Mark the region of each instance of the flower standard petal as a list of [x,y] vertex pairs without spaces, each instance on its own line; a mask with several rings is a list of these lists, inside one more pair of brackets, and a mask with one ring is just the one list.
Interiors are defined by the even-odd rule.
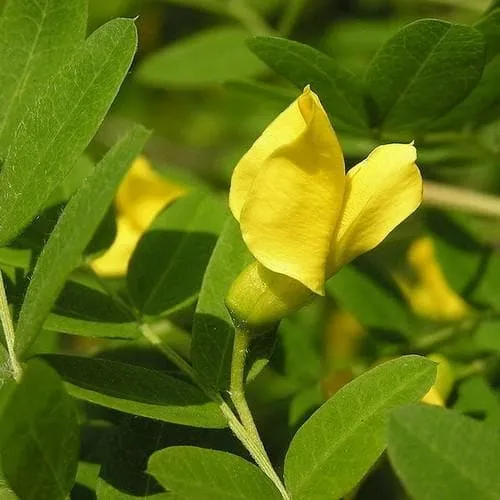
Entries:
[[169,204],[177,199],[185,193],[184,189],[174,184],[167,181],[160,175],[152,169],[147,159],[143,157],[138,157],[133,164],[120,185],[115,201],[118,213],[123,215],[140,231],[146,230],[159,212]]
[[399,144],[390,144],[376,148],[365,160],[349,171],[346,177],[345,197],[343,211],[332,244],[328,267],[330,275],[361,254],[374,248],[399,224],[418,208],[422,199],[422,179],[416,163],[416,151],[413,145]]
[[[345,178],[344,162],[340,146],[326,114],[315,94],[307,88],[304,92],[286,112],[289,125],[284,127],[279,136],[273,136],[273,148],[268,157],[261,159],[261,163],[242,204],[239,219],[243,237],[250,251],[261,264],[272,271],[288,276],[302,283],[311,290],[319,294],[323,294],[327,259],[332,237],[342,206]],[[236,197],[243,195],[238,183],[230,188],[238,191]],[[233,212],[237,216],[237,210],[233,202]]]
[[[297,99],[276,118],[264,131],[238,163],[233,172],[231,180],[231,187],[229,195],[229,207],[235,218],[239,221],[242,208],[246,201],[253,183],[258,174],[264,167],[265,163],[274,152],[295,137],[301,134],[304,128],[304,121],[300,111],[298,102],[300,98]],[[304,92],[311,92],[307,87]]]

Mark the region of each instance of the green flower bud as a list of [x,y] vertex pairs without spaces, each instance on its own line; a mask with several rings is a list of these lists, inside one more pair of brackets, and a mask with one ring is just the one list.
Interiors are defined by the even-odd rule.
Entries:
[[276,328],[280,320],[301,308],[310,302],[315,295],[301,283],[289,277],[269,270],[257,262],[253,262],[243,271],[233,283],[226,298],[226,305],[236,326],[245,330],[255,336],[266,333]]

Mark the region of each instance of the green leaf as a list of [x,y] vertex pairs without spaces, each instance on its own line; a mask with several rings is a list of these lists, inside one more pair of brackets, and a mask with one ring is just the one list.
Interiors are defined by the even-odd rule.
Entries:
[[382,46],[370,63],[366,75],[366,82],[373,101],[376,124],[384,129],[395,130],[411,128],[417,130],[442,115],[467,96],[473,89],[480,78],[484,63],[485,42],[481,33],[473,27],[452,24],[442,21],[429,19],[416,21],[402,28]]
[[352,264],[344,267],[331,279],[327,283],[327,291],[338,303],[344,309],[353,314],[361,324],[373,331],[408,333],[410,329],[410,318],[407,308],[400,298],[394,291]]
[[159,88],[193,88],[222,83],[227,80],[237,78],[247,78],[255,76],[267,69],[248,49],[245,42],[249,36],[248,32],[241,28],[229,26],[220,26],[201,32],[176,42],[149,56],[138,68],[137,77],[142,84]]
[[455,403],[453,407],[454,409],[464,413],[485,417],[485,421],[494,423],[498,426],[500,423],[500,400],[498,396],[485,378],[481,376],[475,376],[467,379],[460,384],[458,388],[458,395]]
[[37,336],[68,276],[81,263],[81,256],[113,200],[118,184],[134,159],[140,152],[149,136],[149,132],[141,126],[134,126],[108,153],[99,164],[92,176],[88,178],[67,205],[38,260],[22,306],[16,332],[16,352],[22,355]]
[[368,120],[365,105],[365,91],[361,79],[342,68],[336,65],[335,61],[326,55],[309,46],[282,38],[266,37],[257,37],[249,40],[248,45],[252,51],[275,71],[293,83],[301,90],[306,86],[310,84],[313,90],[318,93],[326,110],[332,119],[335,127],[368,128]]
[[500,100],[500,91],[497,83],[500,77],[500,9],[494,11],[488,16],[476,24],[475,28],[483,34],[487,42],[486,51],[486,63],[483,72],[479,81],[472,91],[465,99],[432,125],[432,129],[455,128],[460,128],[465,124],[471,122],[483,122],[483,116],[490,108]]
[[225,83],[225,87],[229,90],[242,95],[251,97],[274,104],[283,108],[285,108],[298,97],[298,92],[295,90],[262,83],[245,80],[231,80]]
[[100,125],[129,69],[136,47],[136,32],[133,20],[119,19],[110,22],[92,34],[71,59],[44,87],[36,102],[23,119],[0,173],[0,246],[9,241],[36,215],[62,180],[72,169]]
[[229,381],[229,367],[231,358],[234,332],[233,324],[225,305],[225,298],[233,281],[252,259],[241,237],[239,225],[231,216],[225,224],[209,263],[204,277],[194,320],[192,348],[191,353],[193,365],[199,374],[204,383],[215,388],[227,388]]
[[210,402],[200,390],[190,384],[158,370],[116,361],[104,359],[49,354],[42,356],[61,376],[67,383],[69,391],[74,397],[131,414],[173,423],[198,427],[221,428],[226,426],[226,422],[215,403]]
[[73,484],[76,472],[79,443],[79,431],[76,413],[73,402],[66,393],[62,383],[56,373],[45,364],[38,360],[31,360],[27,366],[21,381],[12,394],[3,412],[0,430],[0,454],[4,476],[13,490],[21,499],[36,498],[44,498],[58,500],[65,500]]
[[285,481],[293,498],[307,498],[324,499],[339,498],[353,489],[379,457],[386,445],[386,425],[391,409],[401,405],[415,402],[425,395],[435,379],[436,365],[427,359],[417,356],[405,356],[381,365],[360,376],[340,390],[309,418],[293,438],[285,460]]
[[177,201],[158,216],[139,242],[130,262],[127,277],[127,285],[132,301],[141,314],[154,315],[172,311],[182,306],[194,302],[199,292],[204,273],[227,214],[227,210],[223,201],[208,193],[202,192],[195,192]]
[[163,0],[163,2],[181,6],[185,7],[189,7],[206,11],[221,14],[225,14],[226,10],[224,3],[220,0]]
[[486,59],[488,63],[490,61],[500,53],[500,8],[495,10],[475,24],[475,28],[481,32],[485,38],[486,42]]
[[454,500],[459,498],[474,500],[500,499],[500,487],[498,479],[498,458],[500,454],[500,434],[497,429],[473,420],[446,409],[428,406],[410,406],[399,409],[393,413],[390,420],[388,438],[389,442],[388,449],[390,459],[398,475],[413,498],[429,500]]
[[32,1],[10,0],[6,3],[0,23],[0,52],[3,56],[0,60],[0,87],[2,91],[0,95],[0,157],[4,158],[10,144],[14,138],[17,127],[45,84],[48,78],[54,74],[73,52],[76,45],[84,40],[87,22],[87,0],[67,0],[61,4],[60,0],[36,0]]
[[133,417],[128,417],[120,421],[111,438],[106,444],[107,452],[103,458],[96,487],[96,492],[98,500],[150,500],[179,499],[171,493],[166,493],[159,483],[150,475],[146,473],[147,462],[151,454],[155,451],[169,445],[172,440],[175,442],[190,441],[192,435],[199,431],[206,437],[206,431],[202,429],[184,428],[160,422]]
[[227,500],[246,499],[250,500],[273,499],[279,500],[281,496],[273,484],[261,470],[241,457],[225,452],[189,446],[168,447],[154,453],[149,460],[148,471],[166,488],[183,498],[188,498],[192,500]]
[[43,325],[44,330],[87,337],[100,338],[127,339],[131,340],[135,339],[141,334],[137,323],[133,322],[122,323],[114,322],[90,321],[51,313]]
[[474,334],[474,340],[476,345],[489,351],[500,353],[500,321],[497,319],[492,319],[483,321],[479,324]]

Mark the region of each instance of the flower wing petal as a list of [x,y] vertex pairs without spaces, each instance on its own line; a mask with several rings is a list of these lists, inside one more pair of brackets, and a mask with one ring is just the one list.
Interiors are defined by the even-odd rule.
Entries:
[[384,240],[391,231],[419,207],[422,199],[422,179],[416,163],[416,151],[413,145],[401,144],[389,144],[377,148],[362,162],[349,171],[346,177],[345,195],[343,212],[333,240],[329,262],[329,273],[332,274],[359,255],[372,249]]
[[[252,161],[262,162],[251,167],[258,170],[242,204],[239,217],[243,238],[252,254],[264,267],[297,280],[316,293],[324,293],[325,270],[330,244],[342,204],[345,179],[344,161],[340,146],[326,114],[317,96],[308,88],[280,118],[282,129],[271,137],[272,151],[266,158],[254,157]],[[236,189],[236,198],[241,196],[241,185],[238,181],[230,190]],[[233,213],[238,216],[238,207],[233,204]]]

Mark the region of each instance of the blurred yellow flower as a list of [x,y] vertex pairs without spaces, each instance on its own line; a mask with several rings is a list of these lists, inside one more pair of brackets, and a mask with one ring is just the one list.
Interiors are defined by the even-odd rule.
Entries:
[[422,402],[432,405],[445,406],[446,401],[452,390],[454,384],[455,378],[451,364],[445,357],[437,353],[426,356],[437,363],[437,373],[435,382],[426,395],[422,398]]
[[[341,267],[359,255],[372,249],[420,205],[422,197],[422,180],[416,164],[416,150],[412,144],[391,144],[378,147],[363,161],[346,173],[342,151],[334,131],[317,95],[307,86],[302,95],[273,121],[239,162],[233,174],[229,199],[230,208],[235,218],[239,221],[243,239],[258,263],[245,270],[231,290],[227,302],[231,311],[248,321],[251,312],[257,323],[274,320],[303,304],[308,293],[324,294],[324,282]],[[258,305],[252,304],[249,312],[240,307],[247,295],[249,301],[256,299],[248,295],[248,286],[253,287],[260,298]],[[272,302],[269,308],[263,304],[267,301]]]
[[470,313],[470,309],[463,299],[450,287],[436,259],[432,240],[428,237],[422,237],[412,242],[407,251],[405,267],[392,272],[393,277],[408,303],[414,312],[419,315],[435,321],[456,321],[464,318]]
[[180,187],[167,181],[160,175],[153,170],[148,160],[140,155],[134,162],[119,187],[115,201],[117,216],[117,231],[115,239],[111,247],[101,256],[91,262],[91,266],[98,275],[109,277],[119,277],[126,274],[130,258],[140,238],[161,210],[184,194],[184,190]]

